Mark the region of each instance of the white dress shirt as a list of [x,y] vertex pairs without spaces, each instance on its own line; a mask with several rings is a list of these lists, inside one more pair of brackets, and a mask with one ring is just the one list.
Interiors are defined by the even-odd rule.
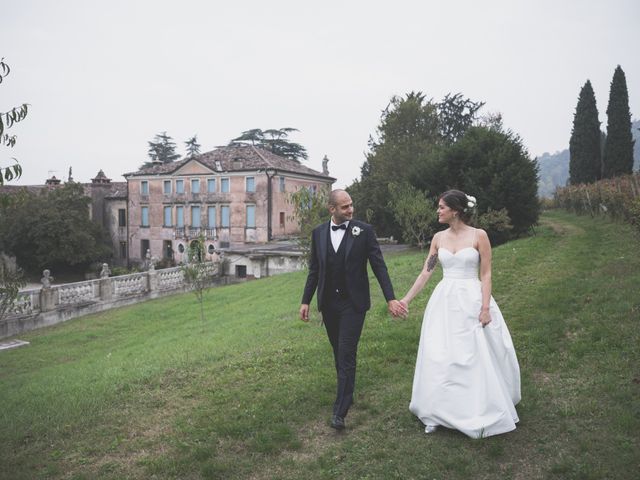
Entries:
[[[334,250],[336,253],[347,230],[340,229],[334,230],[331,228],[330,233],[331,241]],[[337,225],[331,219],[330,226],[332,227]],[[349,221],[342,223],[348,228]]]

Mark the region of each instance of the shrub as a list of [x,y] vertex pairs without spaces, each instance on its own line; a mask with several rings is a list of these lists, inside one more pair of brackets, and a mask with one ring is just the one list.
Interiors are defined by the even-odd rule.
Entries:
[[505,207],[499,210],[494,210],[489,208],[486,213],[479,216],[476,223],[478,227],[484,229],[487,233],[493,246],[504,243],[509,240],[511,230],[513,229],[508,212]]
[[580,184],[557,188],[554,197],[554,202],[556,206],[581,215],[606,216],[615,220],[627,222],[640,229],[640,173],[636,173],[603,180],[590,184]]

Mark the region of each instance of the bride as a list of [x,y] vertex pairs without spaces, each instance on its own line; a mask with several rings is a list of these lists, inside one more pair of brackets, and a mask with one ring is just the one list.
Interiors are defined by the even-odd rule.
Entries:
[[[455,429],[473,438],[478,438],[504,433],[515,429],[518,418],[515,406],[520,400],[520,374],[518,362],[510,335],[501,313],[491,294],[491,247],[486,231],[469,226],[471,215],[476,199],[456,190],[450,190],[440,196],[438,204],[438,221],[450,227],[433,237],[428,257],[423,269],[406,295],[401,301],[406,307],[423,288],[439,260],[443,268],[443,279],[435,288],[426,307],[418,349],[410,409],[424,424],[426,433],[432,433],[440,426]],[[481,274],[478,280],[478,265]]]

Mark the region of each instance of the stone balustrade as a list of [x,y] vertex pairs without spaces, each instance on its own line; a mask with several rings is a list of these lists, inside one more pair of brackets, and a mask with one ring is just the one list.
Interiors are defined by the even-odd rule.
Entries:
[[[21,291],[7,317],[0,321],[0,339],[45,326],[51,325],[84,315],[135,303],[140,301],[178,292],[188,289],[184,281],[184,274],[180,267],[159,270],[151,269],[149,271],[114,277],[106,277],[88,281],[57,285],[44,286],[40,288]],[[226,278],[222,276],[219,262],[207,263],[206,270],[210,276],[212,284],[227,283]]]

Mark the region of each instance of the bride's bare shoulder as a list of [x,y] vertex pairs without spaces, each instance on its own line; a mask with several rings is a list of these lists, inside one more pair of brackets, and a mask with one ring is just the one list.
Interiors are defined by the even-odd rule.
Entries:
[[482,245],[488,245],[490,249],[490,241],[488,235],[485,230],[481,229],[482,228],[477,228],[474,233],[476,238],[477,248],[480,249]]
[[475,233],[477,237],[489,238],[485,230],[481,228],[475,228]]
[[449,230],[447,229],[445,230],[436,232],[432,238],[432,242],[431,242],[436,248],[439,247],[440,240],[445,232]]

